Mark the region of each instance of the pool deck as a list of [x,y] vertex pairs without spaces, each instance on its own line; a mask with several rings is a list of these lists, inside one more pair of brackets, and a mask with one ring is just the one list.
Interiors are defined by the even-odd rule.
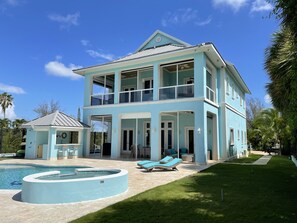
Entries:
[[41,204],[43,205],[25,203],[20,201],[20,190],[0,190],[0,197],[1,223],[13,223],[17,222],[26,223],[36,223],[42,221],[42,223],[53,222],[67,222],[96,211],[135,195],[160,185],[163,185],[190,175],[207,168],[215,163],[207,165],[197,165],[193,163],[183,163],[178,166],[179,171],[159,171],[147,172],[141,169],[137,168],[137,161],[100,159],[93,159],[81,158],[79,159],[51,161],[39,160],[4,160],[0,162],[0,164],[32,164],[55,165],[83,165],[95,167],[116,168],[127,169],[129,176],[129,187],[128,191],[120,195],[108,198],[85,202],[62,204],[53,205]]

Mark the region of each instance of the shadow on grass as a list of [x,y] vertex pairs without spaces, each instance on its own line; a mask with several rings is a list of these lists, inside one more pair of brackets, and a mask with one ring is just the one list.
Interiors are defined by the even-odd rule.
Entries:
[[146,222],[150,223],[165,222],[175,223],[188,222],[239,222],[243,223],[248,222],[267,222],[271,223],[276,222],[296,222],[297,218],[296,212],[297,196],[297,169],[290,161],[283,157],[273,157],[268,166],[252,166],[230,165],[218,164],[200,173],[166,185],[158,187],[140,194],[99,211],[88,215],[73,222]]

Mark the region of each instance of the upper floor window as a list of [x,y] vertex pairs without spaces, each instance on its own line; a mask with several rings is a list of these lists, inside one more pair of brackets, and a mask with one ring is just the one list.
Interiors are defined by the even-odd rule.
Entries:
[[240,97],[240,106],[242,106],[243,102],[243,100],[241,96]]
[[235,92],[234,85],[232,85],[232,98],[233,100],[235,96]]
[[226,93],[229,94],[230,92],[230,86],[229,79],[230,78],[226,77]]

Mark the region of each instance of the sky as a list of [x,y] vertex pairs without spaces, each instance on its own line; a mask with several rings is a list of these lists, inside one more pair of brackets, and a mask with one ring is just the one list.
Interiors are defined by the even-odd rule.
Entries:
[[[37,114],[32,110],[41,104],[50,102],[51,100],[58,101],[63,112],[76,117],[78,108],[83,106],[84,78],[73,73],[73,69],[105,63],[134,52],[157,29],[193,45],[205,42],[212,42],[220,52],[224,59],[235,64],[252,93],[249,97],[257,98],[263,102],[267,108],[271,106],[265,87],[269,80],[263,67],[265,56],[265,49],[270,45],[272,34],[279,29],[279,23],[274,16],[269,16],[273,6],[263,0],[153,0],[148,1],[132,0],[30,0],[0,0],[0,93],[7,92],[13,96],[13,106],[6,111],[6,117],[11,119],[22,118],[29,120],[36,118]],[[0,118],[4,114],[0,112]]]

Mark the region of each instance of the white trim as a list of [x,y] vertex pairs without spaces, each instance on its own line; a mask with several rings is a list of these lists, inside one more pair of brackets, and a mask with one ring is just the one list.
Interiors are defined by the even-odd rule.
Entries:
[[141,112],[137,113],[121,113],[120,118],[121,119],[138,119],[151,118],[151,113],[149,112]]
[[189,46],[191,45],[179,39],[177,39],[177,38],[163,32],[159,30],[157,30],[143,43],[142,44],[136,51],[137,52],[138,52],[144,47],[158,34],[162,35],[168,38],[180,43],[180,44],[185,46]]
[[246,115],[245,115],[229,104],[225,102],[223,103],[221,103],[222,108],[224,106],[228,109],[234,112],[239,115],[245,119],[246,119]]
[[[140,102],[127,103],[111,104],[102,105],[92,106],[86,106],[82,108],[84,109],[88,109],[112,107],[118,107],[135,106],[144,105],[144,106],[148,104],[160,104],[169,103],[186,102],[204,101],[205,101],[205,98],[204,97],[200,98],[192,98],[176,99],[162,100],[154,101]],[[214,105],[217,106],[219,105]]]

